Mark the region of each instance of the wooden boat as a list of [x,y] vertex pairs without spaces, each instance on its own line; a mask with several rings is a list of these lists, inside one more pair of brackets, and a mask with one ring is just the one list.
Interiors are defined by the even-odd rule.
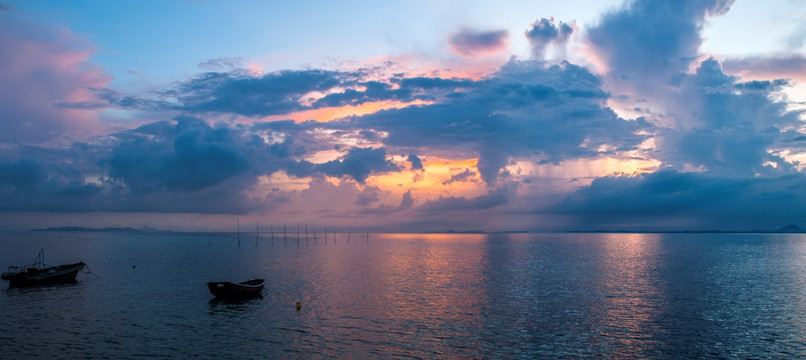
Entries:
[[78,272],[84,269],[86,264],[82,262],[55,266],[44,263],[44,250],[41,250],[34,264],[22,267],[16,266],[8,266],[8,272],[2,273],[1,279],[9,281],[9,287],[22,287],[44,285],[74,282]]
[[207,284],[211,293],[218,298],[229,299],[242,299],[259,296],[265,285],[265,279],[253,279],[238,283],[226,282],[208,282]]

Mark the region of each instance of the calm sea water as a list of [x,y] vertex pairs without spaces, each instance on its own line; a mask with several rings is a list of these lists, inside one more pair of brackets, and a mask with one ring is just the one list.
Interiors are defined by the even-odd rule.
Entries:
[[[233,235],[180,234],[52,233],[0,233],[0,266],[31,264],[42,247],[50,264],[86,262],[94,275],[80,274],[74,285],[19,289],[0,288],[0,358],[235,358],[569,358],[603,356],[607,358],[793,358],[806,356],[806,236],[742,234],[498,234],[494,235],[390,234],[353,235],[348,245],[345,233],[329,239],[287,240],[242,236],[239,247]],[[269,280],[263,297],[243,302],[213,301],[205,281],[243,280],[260,277]],[[294,302],[303,303],[299,312]]]

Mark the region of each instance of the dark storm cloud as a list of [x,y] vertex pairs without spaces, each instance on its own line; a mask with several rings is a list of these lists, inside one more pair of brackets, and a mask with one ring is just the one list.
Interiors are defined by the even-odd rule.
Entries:
[[11,185],[14,189],[23,190],[35,188],[47,180],[47,174],[43,165],[35,159],[22,159],[18,161],[6,163],[0,163],[0,184]]
[[411,90],[406,88],[396,89],[392,89],[392,85],[375,81],[359,82],[363,90],[347,89],[342,92],[329,94],[314,102],[311,108],[332,107],[338,107],[344,105],[355,105],[371,101],[394,100],[408,101],[414,98]]
[[[657,119],[652,157],[662,161],[661,171],[637,176],[611,176],[595,179],[590,186],[582,187],[550,210],[570,216],[577,226],[591,229],[619,226],[676,229],[680,228],[746,230],[754,227],[772,229],[791,223],[803,222],[798,215],[804,213],[803,201],[806,196],[803,175],[780,155],[798,147],[797,136],[792,129],[800,128],[799,111],[789,111],[778,95],[788,81],[778,78],[784,70],[768,80],[741,81],[739,77],[725,72],[717,59],[707,59],[696,64],[702,39],[700,33],[707,17],[724,14],[733,1],[684,1],[638,0],[617,11],[607,14],[597,26],[589,29],[589,41],[596,47],[610,73],[605,76],[611,88],[640,96],[664,111]],[[730,72],[764,74],[771,63],[794,72],[802,65],[800,56],[772,59],[728,60]],[[697,70],[688,72],[693,64]]]
[[193,192],[214,186],[229,178],[245,173],[251,167],[231,130],[227,128],[212,128],[196,119],[178,117],[176,127],[164,122],[162,127],[154,129],[141,128],[140,131],[155,136],[152,140],[145,137],[136,137],[119,145],[114,149],[108,162],[110,178],[122,180],[136,192],[150,192],[164,189],[181,192]]
[[441,89],[446,89],[450,90],[454,89],[469,88],[477,86],[477,82],[467,79],[455,79],[420,77],[406,77],[404,78],[393,78],[392,82],[398,83],[402,88],[411,89],[436,90]]
[[414,170],[422,170],[424,169],[422,161],[419,157],[413,154],[410,154],[407,159],[411,164],[411,169]]
[[[341,159],[322,164],[314,164],[304,160],[305,156],[333,146],[318,144],[316,124],[309,122],[299,124],[288,121],[232,126],[220,124],[213,126],[197,118],[183,116],[170,121],[158,121],[96,139],[91,143],[76,143],[64,149],[27,148],[18,150],[33,156],[14,161],[17,156],[7,148],[0,154],[5,160],[0,163],[0,194],[4,200],[0,205],[0,210],[61,211],[84,211],[238,213],[253,211],[267,205],[262,199],[250,197],[245,191],[257,183],[259,177],[282,171],[293,177],[320,177],[324,175],[350,178],[362,183],[371,174],[398,171],[397,166],[386,159],[386,150],[382,148],[349,149]],[[283,198],[284,194],[272,193],[271,199]]]
[[[684,77],[680,84],[679,106],[676,115],[684,126],[662,130],[656,142],[659,150],[657,157],[667,164],[681,169],[685,163],[695,167],[704,166],[708,171],[725,176],[748,176],[794,170],[793,166],[769,150],[782,147],[786,136],[783,129],[799,126],[799,112],[788,111],[786,103],[774,101],[772,95],[788,82],[781,80],[740,82],[736,77],[725,74],[717,60],[709,59],[702,62],[695,72]],[[768,163],[775,163],[774,167],[764,165]]]
[[44,211],[87,211],[92,209],[92,199],[102,190],[100,185],[86,183],[78,170],[66,164],[47,164],[35,158],[25,158],[18,161],[0,162],[0,196],[3,200],[0,204],[0,210]]
[[386,159],[386,150],[383,148],[351,148],[343,158],[314,166],[319,171],[328,175],[338,177],[345,176],[350,176],[358,182],[363,183],[370,174],[399,171],[399,168],[392,162]]
[[472,80],[419,77],[393,77],[384,82],[366,79],[375,76],[374,69],[363,69],[353,72],[328,71],[315,69],[305,70],[288,70],[275,72],[256,77],[241,69],[236,69],[224,72],[207,72],[179,84],[175,88],[159,91],[148,96],[138,95],[125,95],[107,88],[92,88],[100,103],[91,101],[83,102],[63,103],[61,107],[82,108],[96,108],[108,105],[123,108],[158,112],[171,110],[197,114],[212,113],[235,114],[253,117],[290,114],[294,112],[329,107],[337,107],[379,101],[394,101],[433,100],[459,89],[476,85]]
[[546,48],[551,45],[565,46],[570,36],[573,32],[573,28],[569,25],[561,21],[555,25],[553,18],[543,18],[534,22],[531,28],[526,31],[525,35],[531,46],[533,57],[538,60],[543,58]]
[[443,214],[447,212],[462,211],[484,210],[493,208],[507,203],[514,194],[512,188],[508,187],[490,190],[488,194],[468,199],[464,197],[445,197],[441,196],[435,200],[428,201],[416,208],[419,213],[429,215],[429,214],[436,215]]
[[306,108],[298,102],[301,96],[313,91],[325,92],[348,81],[349,74],[320,70],[306,70],[304,71],[282,71],[258,77],[253,77],[246,74],[210,72],[198,76],[190,81],[181,84],[177,90],[169,95],[176,95],[178,102],[174,107],[183,111],[200,112],[231,113],[251,116],[285,114]]
[[[520,160],[540,164],[611,157],[624,159],[626,152],[661,161],[660,172],[629,177],[606,176],[578,189],[558,204],[539,211],[567,216],[576,227],[617,224],[626,219],[648,219],[661,223],[750,225],[750,220],[778,226],[798,222],[797,216],[804,213],[804,176],[784,157],[788,150],[795,154],[806,152],[798,111],[789,111],[778,94],[801,75],[805,61],[801,55],[726,60],[723,67],[717,59],[700,60],[701,30],[708,17],[725,13],[733,1],[707,0],[702,1],[638,0],[608,14],[587,31],[589,42],[610,73],[600,75],[567,61],[551,66],[542,61],[511,61],[494,73],[480,80],[386,75],[376,69],[337,71],[315,69],[282,71],[256,76],[241,68],[240,58],[210,60],[198,66],[210,71],[151,94],[125,94],[105,87],[107,81],[95,71],[59,73],[54,63],[26,64],[18,70],[41,70],[42,84],[53,84],[54,98],[13,97],[32,89],[29,83],[0,81],[0,104],[7,113],[28,121],[0,123],[4,136],[24,134],[24,126],[60,133],[64,119],[50,116],[52,110],[89,111],[109,106],[153,112],[155,118],[168,119],[177,113],[187,114],[169,121],[158,121],[70,145],[24,148],[8,141],[0,147],[0,210],[242,213],[295,201],[294,192],[273,189],[266,179],[279,172],[294,178],[312,177],[306,197],[319,200],[324,193],[332,202],[345,200],[347,191],[361,214],[389,214],[410,210],[415,215],[447,219],[457,212],[520,211],[521,196],[548,197],[521,193],[542,179],[510,175],[505,169]],[[373,186],[370,176],[405,170],[388,159],[388,153],[402,155],[419,177],[424,169],[421,157],[478,159],[477,170],[489,193],[477,197],[445,196],[416,205],[411,189],[402,195],[400,203],[382,204],[384,190]],[[207,120],[289,114],[300,111],[389,100],[403,102],[426,99],[429,103],[323,123],[283,121],[250,124],[216,123]],[[526,33],[536,57],[542,58],[549,46],[563,46],[574,30],[572,25],[541,18]],[[505,45],[505,32],[458,33],[451,44],[474,57]],[[652,103],[646,119],[624,120],[607,106],[612,94],[615,99]],[[36,52],[74,58],[79,51],[50,43]],[[475,179],[475,169],[465,169],[445,181],[444,185]],[[318,164],[305,160],[335,150],[343,154],[338,159]],[[736,76],[747,72],[776,76],[746,81]],[[69,96],[77,89],[92,89],[95,98]],[[20,41],[0,36],[0,42],[24,50]],[[266,186],[259,195],[245,193],[259,183]],[[355,180],[332,185],[324,176]],[[350,144],[374,144],[369,148],[350,148]],[[0,74],[15,80],[16,70]],[[648,151],[644,142],[651,137],[654,147]]]
[[[623,121],[604,104],[609,96],[601,87],[601,80],[584,68],[568,63],[547,67],[542,62],[512,61],[491,77],[481,80],[395,77],[386,82],[362,80],[372,72],[364,69],[349,73],[314,70],[277,72],[257,78],[230,73],[208,73],[182,84],[173,92],[166,92],[179,99],[173,108],[194,112],[227,112],[249,116],[277,114],[312,108],[358,104],[369,101],[426,99],[439,100],[438,104],[385,111],[347,122],[322,125],[322,128],[359,130],[365,136],[370,128],[373,134],[388,133],[385,144],[403,148],[410,146],[443,149],[466,148],[479,154],[478,167],[483,180],[489,184],[494,183],[503,167],[514,157],[538,155],[543,161],[556,163],[571,158],[602,156],[602,145],[611,145],[615,152],[632,149],[647,137],[635,134],[650,127],[645,121]],[[374,171],[391,171],[384,160],[365,166],[351,158],[372,154],[366,150],[351,150],[344,159],[316,166],[301,161],[288,169],[290,174],[303,176],[318,172],[338,176],[347,175],[362,183]],[[324,93],[339,87],[348,87],[340,91],[330,93],[306,105],[299,98],[313,91]],[[208,181],[215,184],[219,179],[213,175]],[[129,99],[132,104],[146,104]],[[230,173],[223,171],[221,177]]]
[[749,230],[759,226],[772,230],[785,225],[803,222],[802,214],[806,213],[806,179],[803,173],[771,178],[728,178],[695,173],[681,173],[669,170],[632,177],[606,177],[595,179],[591,185],[578,191],[550,209],[551,212],[574,215],[579,223],[575,225],[590,228],[606,227],[616,219],[632,219],[636,222],[664,219],[668,221],[665,229],[673,230],[681,226],[675,222],[685,222],[685,226],[694,226],[698,229],[712,229],[719,226],[723,230]]
[[506,30],[488,31],[478,31],[470,29],[462,29],[451,37],[449,41],[452,49],[460,55],[467,57],[475,57],[492,54],[496,53],[506,48],[509,34]]
[[602,156],[602,145],[612,145],[616,151],[633,149],[645,139],[646,135],[637,135],[638,131],[652,129],[644,120],[625,121],[614,114],[603,102],[609,97],[601,88],[601,80],[584,68],[568,63],[547,67],[540,62],[512,61],[494,75],[461,90],[462,96],[449,97],[441,103],[383,111],[351,120],[343,125],[334,126],[368,127],[389,133],[384,143],[390,146],[427,148],[433,150],[446,149],[474,152],[479,155],[478,168],[484,181],[490,184],[495,182],[502,168],[514,157],[540,156],[542,161],[556,163],[567,159]]
[[[786,138],[785,130],[799,127],[798,111],[787,111],[787,104],[776,95],[789,83],[785,80],[757,80],[742,82],[737,76],[726,74],[718,60],[708,59],[701,62],[692,74],[688,70],[700,55],[698,50],[703,40],[700,33],[708,17],[725,14],[734,1],[722,0],[693,1],[637,0],[619,10],[606,15],[596,27],[589,29],[589,41],[596,47],[610,70],[607,80],[614,91],[623,91],[642,97],[666,113],[655,120],[661,125],[655,137],[657,151],[653,157],[678,170],[697,169],[725,176],[741,176],[774,175],[794,171],[794,167],[778,155]],[[732,71],[739,73],[749,70],[761,73],[770,65],[766,61],[781,67],[783,73],[796,73],[803,65],[802,55],[773,59],[750,59],[729,61]]]

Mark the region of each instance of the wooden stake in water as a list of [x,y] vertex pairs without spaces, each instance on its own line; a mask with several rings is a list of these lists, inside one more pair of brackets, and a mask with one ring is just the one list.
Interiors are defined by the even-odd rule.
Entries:
[[305,224],[305,235],[306,245],[309,245],[309,239],[308,235],[307,222]]
[[328,241],[327,232],[326,227],[324,232],[325,236],[325,245],[327,245]]
[[351,230],[348,230],[348,235],[347,242],[349,245],[350,241],[350,238]]

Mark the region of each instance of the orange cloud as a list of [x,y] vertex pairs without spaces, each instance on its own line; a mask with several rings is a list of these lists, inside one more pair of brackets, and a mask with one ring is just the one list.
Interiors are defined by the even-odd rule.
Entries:
[[451,179],[452,175],[468,170],[475,173],[478,159],[474,158],[453,160],[434,157],[422,157],[424,171],[389,173],[371,177],[368,183],[390,192],[397,198],[410,189],[418,198],[434,199],[442,195],[462,196],[471,197],[482,195],[486,190],[484,182],[478,181],[456,181],[446,185],[445,181]]
[[368,102],[357,105],[347,105],[339,107],[330,107],[301,111],[285,115],[271,115],[261,119],[267,121],[284,120],[290,119],[299,122],[310,120],[321,122],[326,122],[351,116],[358,116],[370,114],[383,110],[404,108],[411,106],[428,105],[434,102],[419,100],[415,100],[410,102],[390,101],[384,101]]

